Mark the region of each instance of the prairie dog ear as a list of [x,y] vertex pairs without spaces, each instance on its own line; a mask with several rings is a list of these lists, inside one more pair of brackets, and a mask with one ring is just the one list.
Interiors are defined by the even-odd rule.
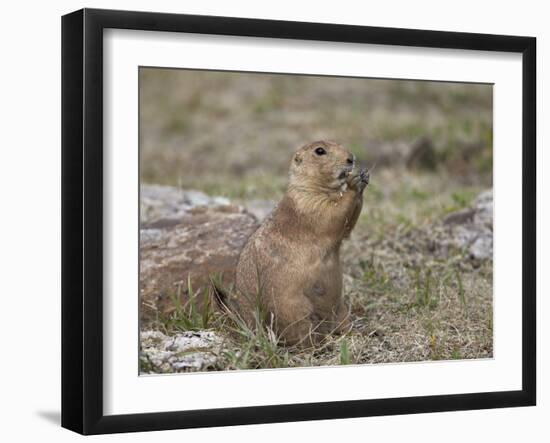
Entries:
[[294,157],[294,161],[295,165],[300,165],[302,162],[302,157],[300,153],[296,153]]

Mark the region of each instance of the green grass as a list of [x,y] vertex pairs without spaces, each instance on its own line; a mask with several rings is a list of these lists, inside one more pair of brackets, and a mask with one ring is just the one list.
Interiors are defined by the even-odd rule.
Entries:
[[415,281],[416,279],[415,288],[416,298],[415,305],[421,308],[425,308],[434,309],[438,303],[433,284],[434,286],[431,269],[427,269],[424,273],[417,269],[415,273]]
[[458,270],[455,270],[455,274],[457,283],[458,292],[458,296],[461,303],[464,307],[467,305],[465,294],[465,291],[463,286],[462,279]]
[[350,364],[351,359],[350,358],[350,353],[347,339],[343,339],[340,343],[340,364],[342,365],[346,365]]
[[385,293],[394,289],[391,277],[385,269],[380,264],[376,263],[372,255],[369,260],[360,260],[359,265],[363,271],[363,275],[362,277],[370,292],[375,293]]
[[210,328],[214,319],[214,312],[212,304],[212,296],[210,290],[203,299],[204,302],[199,305],[198,300],[198,295],[194,291],[191,284],[191,279],[189,275],[187,282],[186,295],[187,300],[182,304],[181,290],[181,286],[175,294],[171,294],[171,299],[174,305],[175,309],[174,313],[164,320],[164,330],[173,330],[190,331],[205,330]]

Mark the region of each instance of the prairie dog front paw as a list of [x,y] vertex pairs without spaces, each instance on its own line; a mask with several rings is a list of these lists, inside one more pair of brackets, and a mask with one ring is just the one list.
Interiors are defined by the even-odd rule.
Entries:
[[366,168],[363,167],[358,170],[349,176],[348,185],[353,189],[357,190],[358,192],[362,192],[368,184],[370,179],[370,175]]

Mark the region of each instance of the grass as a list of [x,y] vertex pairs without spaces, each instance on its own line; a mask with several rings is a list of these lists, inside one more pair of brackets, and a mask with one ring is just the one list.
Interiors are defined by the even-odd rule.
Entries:
[[[463,187],[432,177],[419,177],[405,172],[386,189],[371,192],[370,184],[365,197],[365,208],[351,239],[343,244],[342,257],[345,276],[345,298],[351,309],[354,327],[345,337],[331,336],[318,348],[302,349],[282,346],[273,331],[260,320],[252,328],[238,319],[219,312],[213,303],[207,303],[207,310],[191,295],[187,303],[175,302],[176,310],[172,316],[159,319],[155,327],[171,334],[179,331],[208,329],[216,331],[224,337],[223,351],[218,355],[214,370],[236,370],[269,368],[453,359],[468,359],[492,356],[492,263],[486,262],[477,267],[468,261],[462,250],[450,248],[446,256],[437,257],[429,247],[433,239],[445,234],[439,222],[451,207],[460,208],[468,206],[476,192],[473,187]],[[196,291],[188,284],[185,289],[190,295]]]
[[349,334],[342,336],[330,336],[316,348],[283,347],[268,322],[260,320],[266,316],[258,307],[252,327],[237,316],[221,312],[213,303],[197,304],[195,290],[188,284],[186,289],[189,295],[187,304],[176,303],[176,311],[168,318],[160,318],[154,327],[163,330],[169,335],[181,331],[210,329],[224,337],[224,343],[212,370],[240,370],[266,368],[360,364],[364,363],[467,359],[492,356],[492,263],[482,263],[480,267],[475,267],[466,261],[461,250],[451,250],[448,256],[437,259],[429,249],[429,241],[434,235],[432,224],[421,229],[414,227],[411,231],[387,230],[384,238],[373,237],[368,230],[358,228],[350,242],[345,243],[342,253],[345,276],[345,299],[350,306],[354,326]]
[[346,365],[350,364],[351,361],[350,356],[349,347],[347,339],[346,340],[345,338],[341,340],[340,345],[340,364],[342,365]]
[[177,330],[190,331],[205,330],[211,327],[214,315],[214,310],[212,304],[212,296],[210,290],[204,298],[204,303],[199,304],[198,295],[194,291],[191,284],[191,276],[188,276],[186,292],[187,294],[187,301],[182,305],[181,288],[180,286],[177,292],[171,296],[175,309],[174,313],[164,320],[164,330]]
[[[225,340],[213,370],[334,365],[491,357],[493,351],[492,262],[471,263],[464,252],[449,246],[443,254],[433,246],[447,235],[442,219],[451,212],[467,208],[481,191],[492,186],[492,88],[482,85],[354,79],[323,79],[266,75],[221,74],[171,70],[142,70],[140,150],[142,182],[165,184],[225,196],[245,206],[252,199],[278,200],[284,192],[289,159],[295,148],[310,140],[326,138],[342,141],[369,168],[376,164],[364,200],[364,208],[352,236],[342,247],[345,298],[352,312],[353,330],[345,336],[330,336],[319,346],[308,349],[282,346],[270,326],[261,320],[261,311],[254,326],[217,310],[214,303],[200,303],[189,283],[181,289],[191,296],[183,304],[179,293],[174,293],[175,312],[167,318],[159,318],[153,326],[171,335],[179,331],[216,330]],[[410,168],[404,162],[402,150],[424,136],[433,144],[433,169]]]
[[417,269],[416,272],[416,281],[415,285],[416,299],[416,306],[421,307],[426,307],[430,309],[434,309],[437,305],[437,299],[434,293],[433,283],[430,269],[427,269],[423,276],[421,271]]

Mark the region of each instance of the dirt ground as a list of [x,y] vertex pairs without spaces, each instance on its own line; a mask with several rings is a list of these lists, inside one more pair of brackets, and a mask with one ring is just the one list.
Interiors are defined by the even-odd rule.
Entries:
[[[245,207],[252,201],[277,201],[285,191],[288,164],[294,149],[316,139],[334,139],[353,151],[360,162],[372,169],[370,184],[366,191],[363,211],[350,240],[343,245],[342,254],[346,298],[351,307],[354,327],[349,335],[331,338],[317,350],[286,349],[255,333],[231,335],[226,348],[209,370],[455,359],[487,358],[493,356],[492,258],[473,259],[464,248],[447,246],[445,218],[450,214],[470,207],[481,192],[492,187],[492,86],[476,84],[210,72],[140,68],[140,163],[142,183],[161,184],[202,191],[212,196],[222,196]],[[172,322],[156,325],[169,334],[191,327],[188,322]],[[227,323],[219,318],[210,327],[222,336]]]

